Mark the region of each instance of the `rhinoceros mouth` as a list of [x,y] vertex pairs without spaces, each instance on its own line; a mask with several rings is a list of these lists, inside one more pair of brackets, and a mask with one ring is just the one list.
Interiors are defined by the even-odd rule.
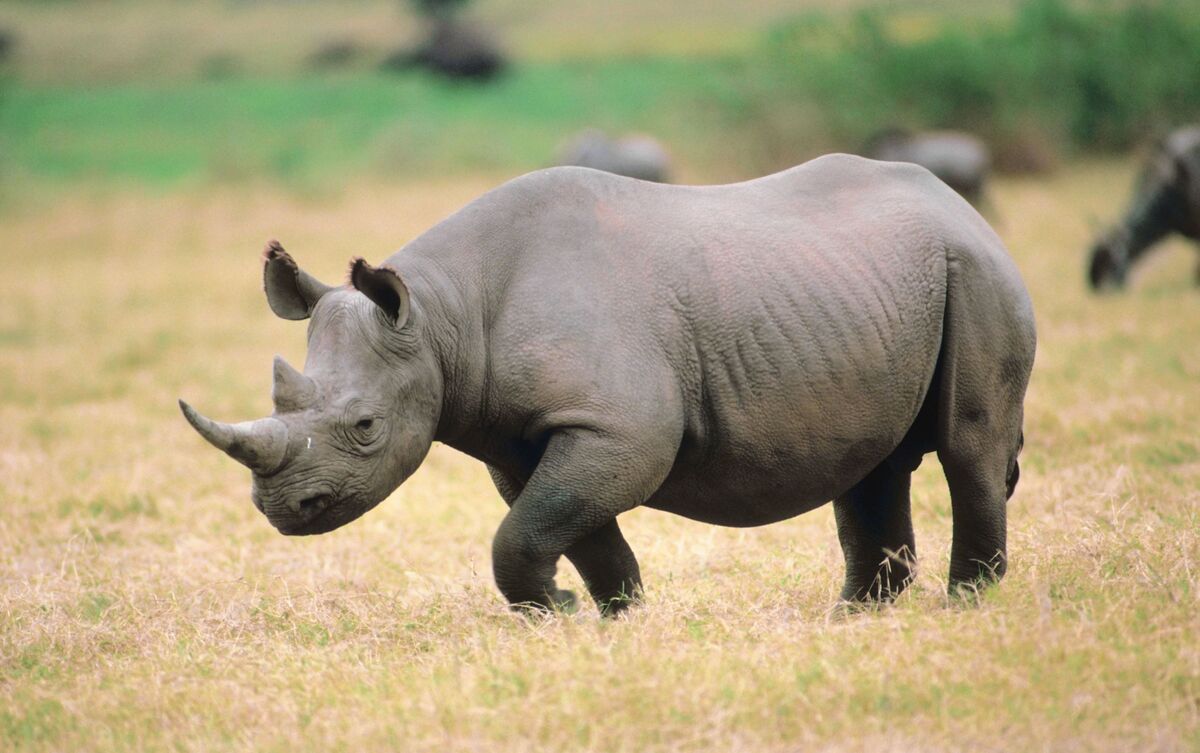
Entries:
[[303,536],[321,534],[332,530],[340,526],[341,522],[336,522],[336,516],[330,515],[331,509],[326,509],[316,513],[313,517],[303,520],[292,519],[283,521],[271,521],[281,534],[289,536]]
[[322,494],[302,499],[298,504],[296,517],[271,520],[272,525],[282,534],[288,536],[306,536],[326,533],[336,529],[356,519],[361,514],[352,503],[336,500],[332,495]]

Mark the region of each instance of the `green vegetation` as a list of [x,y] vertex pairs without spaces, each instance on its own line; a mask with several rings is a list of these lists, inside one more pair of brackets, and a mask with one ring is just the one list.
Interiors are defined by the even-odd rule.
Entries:
[[1200,116],[1200,4],[1175,1],[1128,4],[1101,3],[1073,4],[1063,0],[1023,0],[1011,18],[1000,22],[931,21],[923,27],[896,23],[896,14],[878,10],[860,12],[849,20],[814,13],[776,27],[768,37],[762,60],[768,81],[765,91],[815,103],[824,116],[826,126],[854,144],[885,125],[968,128],[998,143],[1033,137],[1056,146],[1100,150],[1125,148],[1174,125]]
[[373,72],[272,79],[193,80],[160,84],[126,84],[101,87],[13,87],[0,114],[0,147],[7,171],[36,178],[61,180],[110,179],[170,183],[189,178],[247,179],[266,176],[289,181],[367,173],[420,175],[446,172],[511,171],[549,164],[556,144],[574,130],[590,125],[620,128],[636,125],[658,131],[694,133],[702,124],[685,118],[699,100],[719,98],[732,84],[734,67],[721,61],[646,60],[598,63],[529,64],[487,86],[451,84],[419,73],[400,75]]
[[668,142],[691,178],[740,178],[785,166],[830,149],[856,150],[870,133],[887,126],[967,128],[983,134],[997,147],[1003,164],[1041,163],[1061,151],[1122,149],[1200,114],[1200,6],[1175,2],[1072,5],[1063,0],[1025,0],[1010,12],[935,15],[926,10],[815,11],[771,26],[752,47],[735,53],[524,61],[495,83],[483,86],[455,85],[417,73],[389,75],[360,67],[332,75],[302,71],[244,74],[226,57],[218,77],[209,58],[196,76],[102,84],[36,83],[18,72],[0,101],[0,168],[8,182],[129,181],[163,186],[185,181],[271,179],[301,187],[339,185],[359,175],[394,176],[481,172],[510,174],[549,164],[557,145],[583,126],[649,131]]

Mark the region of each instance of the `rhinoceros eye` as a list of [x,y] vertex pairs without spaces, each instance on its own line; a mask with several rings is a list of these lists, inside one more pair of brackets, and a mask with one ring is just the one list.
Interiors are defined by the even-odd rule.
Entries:
[[359,445],[365,447],[373,444],[380,438],[381,432],[382,421],[376,417],[370,416],[362,416],[352,424],[353,428],[349,433],[352,440]]
[[362,450],[370,449],[379,443],[386,433],[386,419],[382,416],[379,408],[364,401],[354,400],[344,408],[342,419],[339,423],[343,435],[350,444]]

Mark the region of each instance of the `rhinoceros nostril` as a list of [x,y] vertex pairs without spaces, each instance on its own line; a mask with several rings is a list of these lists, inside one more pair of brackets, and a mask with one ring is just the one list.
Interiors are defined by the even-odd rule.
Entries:
[[293,513],[309,516],[314,515],[322,511],[327,507],[329,499],[328,495],[316,495],[297,500],[290,500],[286,503]]

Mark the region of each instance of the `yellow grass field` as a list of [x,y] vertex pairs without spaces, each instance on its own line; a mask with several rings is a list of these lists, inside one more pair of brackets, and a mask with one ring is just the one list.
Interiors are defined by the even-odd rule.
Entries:
[[[268,413],[272,354],[303,362],[304,325],[274,319],[261,296],[259,248],[276,236],[308,269],[329,282],[343,278],[350,255],[379,260],[497,180],[360,185],[347,195],[299,198],[270,187],[205,188],[163,196],[83,194],[3,210],[0,227],[0,751],[475,751],[1200,751],[1200,291],[1191,285],[1196,256],[1183,242],[1171,242],[1136,275],[1128,294],[1096,298],[1082,287],[1089,216],[1111,217],[1123,204],[1134,166],[1125,162],[1076,165],[1048,178],[1000,181],[995,191],[999,225],[1034,295],[1041,342],[1029,398],[1022,481],[1010,505],[1010,565],[1007,579],[971,607],[944,597],[951,520],[937,459],[928,457],[913,487],[921,571],[917,584],[892,607],[846,616],[832,609],[841,581],[841,556],[829,508],[768,528],[729,531],[639,509],[622,520],[647,582],[647,603],[619,620],[601,623],[589,601],[577,614],[531,623],[509,613],[490,579],[490,539],[505,510],[482,465],[441,446],[392,498],[357,522],[322,538],[279,537],[249,501],[249,472],[203,443],[177,413],[178,395],[217,419],[238,420]],[[581,588],[564,562],[564,586]]]

